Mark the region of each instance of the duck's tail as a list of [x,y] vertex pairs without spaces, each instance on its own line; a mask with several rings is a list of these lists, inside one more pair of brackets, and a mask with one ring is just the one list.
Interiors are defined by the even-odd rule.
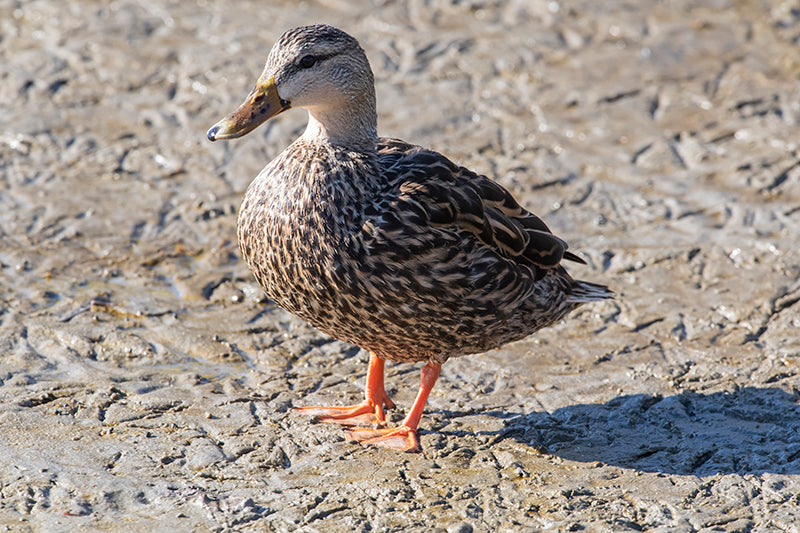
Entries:
[[575,280],[567,297],[568,302],[580,303],[610,299],[614,299],[614,293],[606,286],[585,281]]

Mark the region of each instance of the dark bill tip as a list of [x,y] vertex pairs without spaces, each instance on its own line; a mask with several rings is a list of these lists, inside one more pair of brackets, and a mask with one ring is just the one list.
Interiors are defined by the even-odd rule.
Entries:
[[219,125],[214,125],[208,130],[207,134],[207,138],[212,142],[216,140],[216,136],[220,128]]

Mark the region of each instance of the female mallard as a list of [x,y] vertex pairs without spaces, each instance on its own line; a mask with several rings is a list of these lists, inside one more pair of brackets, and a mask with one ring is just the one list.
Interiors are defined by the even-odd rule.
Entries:
[[[303,135],[266,166],[248,188],[239,214],[238,235],[242,255],[270,299],[330,336],[359,346],[371,352],[364,402],[353,406],[300,408],[324,421],[352,426],[375,424],[375,428],[350,429],[348,439],[404,450],[418,450],[417,427],[426,401],[444,362],[451,357],[486,351],[526,336],[553,323],[584,302],[613,297],[607,287],[572,279],[560,264],[563,259],[583,262],[535,215],[522,208],[504,188],[488,178],[458,166],[440,154],[399,140],[378,137],[373,75],[363,49],[353,37],[329,25],[311,25],[284,32],[270,52],[263,73],[242,106],[208,130],[209,140],[237,138],[288,108],[308,109],[309,123]],[[395,361],[426,361],[417,398],[400,427],[380,429],[387,423],[382,407],[394,407],[383,386],[384,359]]]

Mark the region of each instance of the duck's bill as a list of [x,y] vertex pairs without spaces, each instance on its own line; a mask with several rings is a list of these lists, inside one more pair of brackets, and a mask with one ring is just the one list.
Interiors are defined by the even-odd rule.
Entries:
[[267,120],[275,116],[290,107],[289,102],[281,99],[275,86],[273,77],[265,81],[260,79],[243,104],[233,112],[221,120],[208,130],[207,136],[210,141],[238,138],[250,132]]

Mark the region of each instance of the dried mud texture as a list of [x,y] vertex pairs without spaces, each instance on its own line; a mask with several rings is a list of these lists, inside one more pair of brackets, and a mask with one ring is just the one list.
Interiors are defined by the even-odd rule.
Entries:
[[[1,1],[0,18],[0,523],[12,531],[451,531],[797,531],[800,520],[800,335],[800,91],[800,13],[793,2],[420,1],[324,2]],[[236,208],[250,179],[303,129],[304,112],[288,112],[240,141],[209,144],[204,130],[245,98],[274,39],[286,28],[318,20],[338,25],[360,38],[376,71],[381,132],[430,146],[506,185],[588,260],[571,268],[576,276],[612,285],[618,300],[586,306],[559,325],[496,351],[448,362],[427,406],[419,454],[401,454],[345,442],[340,428],[314,424],[290,411],[291,406],[353,402],[362,394],[366,353],[321,335],[265,300],[238,257],[234,229]],[[419,365],[388,365],[387,387],[400,407],[391,414],[398,421],[416,393]]]

